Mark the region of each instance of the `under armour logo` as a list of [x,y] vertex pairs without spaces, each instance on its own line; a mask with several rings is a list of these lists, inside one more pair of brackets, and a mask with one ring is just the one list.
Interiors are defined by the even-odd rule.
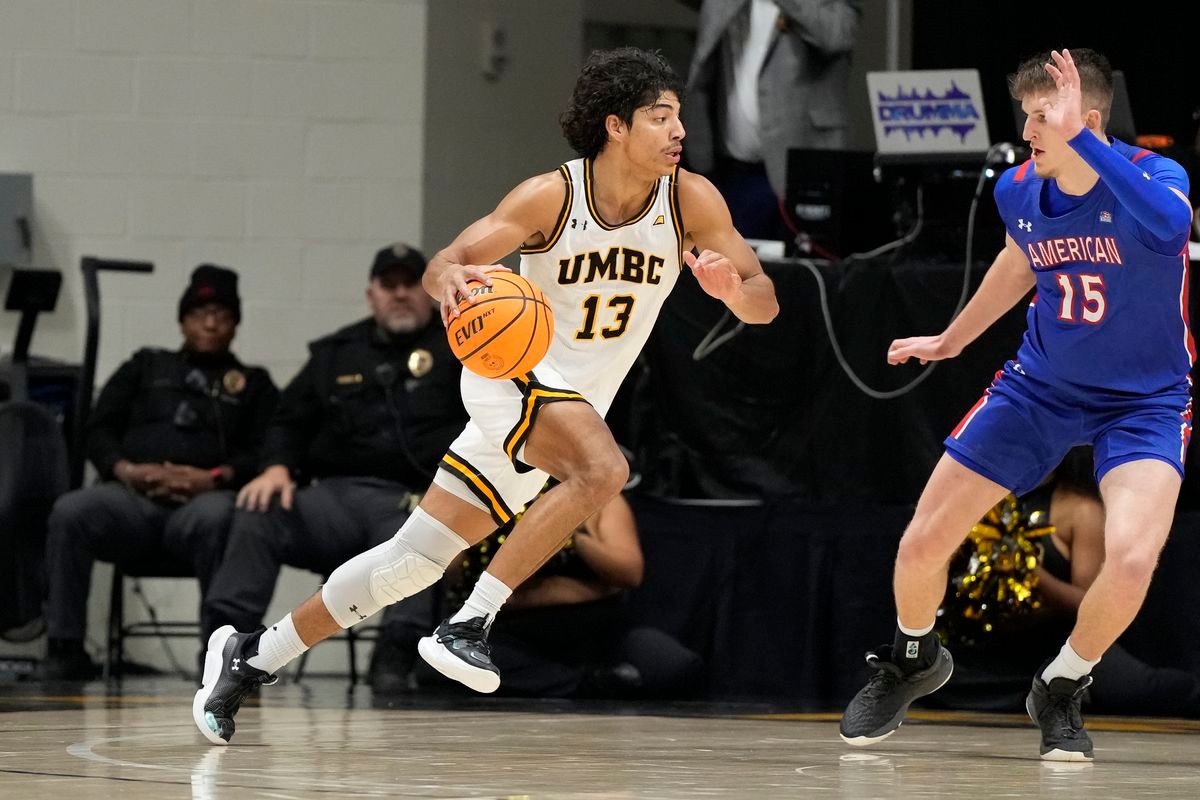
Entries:
[[919,641],[909,641],[906,647],[905,658],[914,659],[918,657],[919,649]]
[[357,605],[353,605],[348,608],[351,612],[356,614],[361,621],[367,617],[359,613]]
[[1026,231],[1027,232],[1032,232],[1032,221],[1027,222],[1022,217],[1018,222],[1018,228]]
[[239,671],[240,667],[239,666],[241,659],[237,658],[234,658],[232,663],[231,670],[234,671]]

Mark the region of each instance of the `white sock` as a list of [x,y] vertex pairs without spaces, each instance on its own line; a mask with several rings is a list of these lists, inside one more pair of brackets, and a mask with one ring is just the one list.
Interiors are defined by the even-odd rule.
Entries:
[[273,674],[309,649],[300,638],[294,626],[291,612],[278,622],[265,630],[259,639],[258,654],[247,660],[248,664],[269,674]]
[[919,638],[928,634],[933,630],[935,623],[931,622],[928,626],[922,629],[914,629],[906,628],[897,617],[897,627],[906,636],[914,638]]
[[449,622],[453,623],[466,621],[476,617],[485,617],[489,626],[494,622],[495,616],[506,601],[511,595],[512,591],[509,587],[489,573],[485,571],[478,580],[471,594],[460,610],[450,618]]
[[1100,660],[1088,661],[1077,654],[1068,639],[1056,657],[1045,669],[1042,673],[1041,678],[1047,685],[1054,678],[1063,677],[1076,681],[1088,674]]

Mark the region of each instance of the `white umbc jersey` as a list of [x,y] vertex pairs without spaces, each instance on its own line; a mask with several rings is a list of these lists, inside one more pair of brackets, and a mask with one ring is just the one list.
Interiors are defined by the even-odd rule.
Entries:
[[615,225],[601,218],[592,194],[592,160],[578,159],[559,167],[568,188],[565,202],[552,235],[543,247],[521,249],[519,272],[542,288],[554,312],[554,339],[544,361],[604,415],[620,385],[649,336],[663,304],[680,275],[683,231],[678,209],[678,169],[659,179],[640,211],[624,224]]

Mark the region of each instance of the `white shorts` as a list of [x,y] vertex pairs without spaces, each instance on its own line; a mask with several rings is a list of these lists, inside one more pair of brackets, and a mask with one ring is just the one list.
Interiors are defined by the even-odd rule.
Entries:
[[434,482],[456,496],[490,513],[499,526],[506,523],[540,492],[550,476],[522,462],[526,440],[540,409],[550,402],[587,400],[567,383],[556,370],[544,362],[525,377],[508,380],[486,379],[464,369],[461,383],[463,403],[472,418],[441,460]]

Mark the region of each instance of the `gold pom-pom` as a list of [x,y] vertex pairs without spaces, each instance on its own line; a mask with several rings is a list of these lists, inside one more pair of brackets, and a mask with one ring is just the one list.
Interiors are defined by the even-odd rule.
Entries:
[[1043,509],[1025,510],[1013,495],[1009,495],[986,514],[971,530],[967,538],[950,561],[950,579],[945,600],[938,612],[939,632],[944,640],[970,644],[977,644],[999,628],[1011,629],[1042,606],[1036,591],[1038,580],[1037,567],[1042,563],[1044,552],[1042,543],[1038,539],[1055,531]]

